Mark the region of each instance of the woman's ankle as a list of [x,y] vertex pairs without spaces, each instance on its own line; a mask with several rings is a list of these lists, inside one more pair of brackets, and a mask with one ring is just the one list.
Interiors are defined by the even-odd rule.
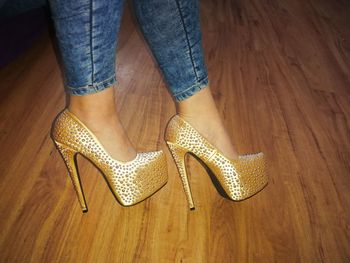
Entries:
[[210,90],[209,87],[207,87],[185,100],[177,103],[177,114],[185,120],[207,139],[215,146],[219,148],[227,157],[232,158],[236,158],[238,154],[229,136],[218,111]]
[[71,95],[69,104],[68,109],[70,111],[78,117],[89,120],[94,120],[98,121],[99,120],[103,121],[103,120],[107,121],[113,118],[118,118],[116,109],[115,104],[114,90],[112,88],[108,88],[104,90],[97,93],[90,94],[82,96]]

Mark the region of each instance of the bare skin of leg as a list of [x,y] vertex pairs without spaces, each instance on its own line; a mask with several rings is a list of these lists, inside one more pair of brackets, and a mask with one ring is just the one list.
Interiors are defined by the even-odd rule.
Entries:
[[[136,151],[129,139],[121,123],[116,110],[115,103],[114,88],[108,88],[100,92],[81,96],[77,96],[71,95],[68,109],[80,119],[96,136],[109,154],[115,159],[121,161],[128,161],[136,158]],[[222,122],[209,88],[208,86],[192,96],[182,101],[176,103],[177,109],[177,113],[188,122],[211,143],[221,151],[228,158],[236,158],[238,155]],[[210,125],[207,124],[210,119]]]
[[136,156],[136,152],[134,147],[130,141],[118,117],[115,104],[114,88],[109,87],[104,90],[96,93],[80,96],[70,95],[70,102],[68,109],[80,119],[94,134],[110,155],[113,158],[120,161],[128,161],[133,160]]
[[176,103],[178,115],[184,119],[190,124],[202,135],[214,146],[218,148],[227,158],[233,159],[238,157],[238,154],[233,145],[220,117],[213,98],[209,87],[206,87],[185,100]]

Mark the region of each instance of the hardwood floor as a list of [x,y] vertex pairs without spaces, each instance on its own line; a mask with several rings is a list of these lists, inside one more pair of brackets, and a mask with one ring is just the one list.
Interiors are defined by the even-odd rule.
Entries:
[[85,159],[78,157],[80,172],[89,208],[89,213],[82,214],[64,164],[49,136],[52,120],[65,105],[63,83],[52,38],[46,32],[34,47],[0,71],[0,180],[0,262],[268,262],[350,262],[350,2],[338,0],[251,0],[214,1],[202,0],[201,5],[203,39],[211,86],[217,103],[227,128],[240,153],[263,151],[268,157],[270,181],[267,188],[257,195],[243,202],[234,202],[224,199],[217,193],[204,169],[194,159],[190,159],[191,182],[196,206],[195,212],[188,210],[178,173],[163,140],[164,129],[175,108],[150,52],[137,28],[132,14],[126,9],[121,29],[118,54],[118,110],[130,138],[139,151],[162,149],[168,154],[169,183],[147,201],[126,209],[117,203],[98,171]]

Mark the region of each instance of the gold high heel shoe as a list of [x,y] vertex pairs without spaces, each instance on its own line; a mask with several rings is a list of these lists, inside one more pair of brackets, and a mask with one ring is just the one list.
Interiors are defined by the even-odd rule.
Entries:
[[190,153],[198,158],[213,172],[225,195],[235,201],[243,200],[255,194],[264,188],[268,181],[266,172],[266,168],[264,156],[262,152],[254,154],[239,155],[237,159],[228,159],[217,149],[212,145],[186,121],[178,115],[174,115],[170,120],[167,126],[165,134],[165,139],[178,169],[186,196],[190,209],[194,209],[194,204],[186,170],[185,159],[186,153]]
[[145,199],[150,196],[167,183],[167,168],[165,154],[161,151],[137,153],[135,159],[125,162],[119,161],[114,159],[109,155],[96,137],[76,116],[67,109],[64,109],[57,117],[53,125],[52,133],[52,137],[65,162],[83,212],[87,212],[87,207],[81,184],[79,175],[77,171],[75,155],[79,153],[92,162],[102,173],[113,194],[122,205],[129,206],[137,203]]

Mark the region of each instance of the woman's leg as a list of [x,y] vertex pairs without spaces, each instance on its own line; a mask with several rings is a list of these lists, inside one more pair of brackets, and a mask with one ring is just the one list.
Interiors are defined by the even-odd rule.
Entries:
[[222,151],[228,158],[237,158],[237,153],[221,120],[211,93],[210,91],[207,72],[202,47],[198,0],[134,0],[135,12],[144,35],[149,44],[154,55],[161,69],[176,103],[178,114],[186,120],[192,125],[212,143]]
[[116,111],[113,87],[116,83],[115,66],[115,56],[118,34],[124,2],[123,0],[49,0],[50,6],[63,63],[65,79],[65,88],[70,97],[69,110],[85,123],[91,129],[113,158],[123,161],[134,159],[136,153],[120,122]]

